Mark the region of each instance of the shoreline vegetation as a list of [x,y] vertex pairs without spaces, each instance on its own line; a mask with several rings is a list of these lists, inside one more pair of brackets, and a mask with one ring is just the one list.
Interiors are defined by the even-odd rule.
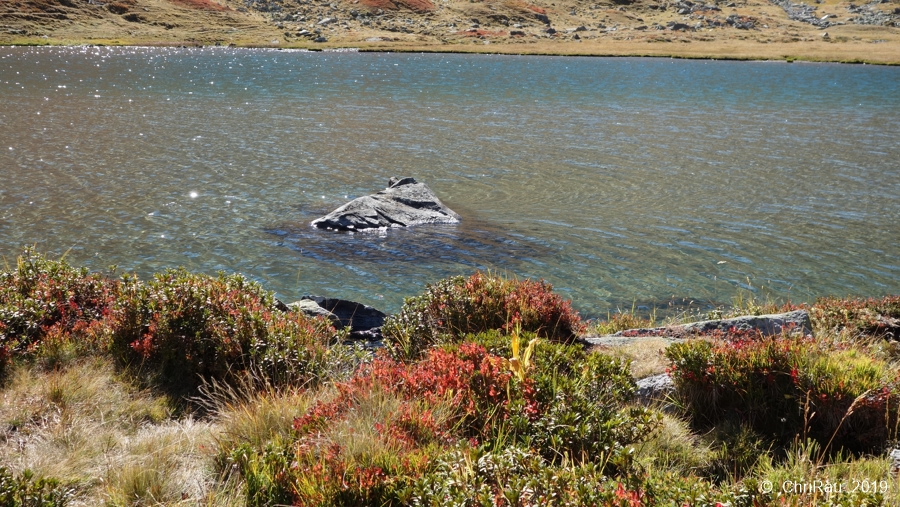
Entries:
[[78,2],[60,0],[9,0],[0,7],[0,46],[224,46],[337,51],[475,53],[522,55],[617,56],[734,60],[770,60],[900,65],[900,9],[892,2],[856,3],[844,0],[817,0],[808,4],[762,0],[709,1],[606,0],[504,1],[357,0],[323,2],[304,0],[129,0]]
[[[586,322],[544,281],[511,279],[486,272],[436,281],[385,320],[382,346],[361,346],[325,319],[283,309],[272,293],[238,275],[207,276],[172,268],[147,280],[115,272],[93,273],[28,249],[0,275],[0,506],[150,505],[297,506],[466,505],[531,506],[542,505],[677,506],[891,506],[900,502],[900,444],[900,295],[863,299],[822,298],[810,304],[761,302],[745,295],[707,314],[685,314],[659,322],[630,311]],[[729,328],[668,340],[623,340],[612,346],[587,347],[582,337],[717,318],[803,310],[810,316],[812,334],[789,327],[775,334]],[[669,379],[669,388],[654,400],[637,396],[638,379],[655,375]]]

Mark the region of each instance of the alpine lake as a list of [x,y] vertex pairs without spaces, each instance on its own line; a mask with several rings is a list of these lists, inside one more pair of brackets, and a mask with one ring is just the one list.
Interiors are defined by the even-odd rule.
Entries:
[[[521,278],[545,278],[587,318],[627,309],[671,311],[720,305],[742,292],[762,299],[808,301],[818,296],[877,296],[900,292],[900,68],[865,65],[653,59],[287,51],[225,48],[0,47],[0,251],[10,269],[25,246],[91,269],[137,273],[142,279],[177,265],[202,273],[240,272],[290,302],[307,293],[354,300],[391,312],[437,279],[487,270]],[[392,176],[411,176],[426,184],[462,218],[461,224],[347,233],[314,229],[309,223],[351,199],[382,190]]]

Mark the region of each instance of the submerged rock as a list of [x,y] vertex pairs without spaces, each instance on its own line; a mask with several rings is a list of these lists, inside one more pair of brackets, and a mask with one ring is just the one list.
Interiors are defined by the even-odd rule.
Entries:
[[358,198],[340,207],[331,213],[310,223],[317,228],[348,231],[390,227],[404,227],[427,224],[454,224],[460,221],[459,215],[445,206],[425,184],[417,182],[413,177],[391,178],[387,188],[375,194]]

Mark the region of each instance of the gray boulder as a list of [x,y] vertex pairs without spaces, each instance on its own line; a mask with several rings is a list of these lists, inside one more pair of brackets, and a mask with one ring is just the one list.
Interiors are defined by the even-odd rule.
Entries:
[[304,299],[288,304],[287,307],[290,311],[300,312],[308,316],[315,317],[323,316],[329,319],[334,327],[339,330],[344,328],[344,325],[336,315],[319,305],[315,301],[308,299]]
[[674,384],[671,378],[667,373],[664,373],[640,379],[636,381],[636,399],[645,404],[655,402],[667,402],[673,396],[675,389]]
[[391,178],[387,188],[375,194],[358,198],[340,207],[328,215],[312,221],[311,225],[318,228],[345,231],[350,231],[391,227],[405,227],[426,224],[454,224],[460,221],[459,215],[445,206],[425,184],[417,182],[413,177]]
[[754,316],[744,316],[728,319],[702,321],[687,324],[656,328],[631,329],[604,336],[587,336],[583,338],[586,343],[592,345],[621,345],[629,343],[643,337],[659,337],[675,340],[689,338],[693,336],[707,334],[717,331],[726,332],[732,328],[742,331],[756,331],[766,336],[779,334],[783,332],[798,333],[805,335],[812,334],[811,322],[808,313],[804,309],[785,313]]
[[734,328],[744,331],[749,330],[759,331],[762,335],[773,335],[785,332],[800,333],[805,335],[812,333],[811,323],[808,313],[804,309],[780,314],[771,314],[756,316],[745,316],[721,320],[704,321],[683,325],[685,332],[702,334],[717,330],[724,331]]
[[343,326],[351,328],[351,334],[380,329],[384,322],[386,314],[372,307],[359,303],[341,299],[318,296],[304,296],[300,301],[308,301],[317,305],[337,318]]

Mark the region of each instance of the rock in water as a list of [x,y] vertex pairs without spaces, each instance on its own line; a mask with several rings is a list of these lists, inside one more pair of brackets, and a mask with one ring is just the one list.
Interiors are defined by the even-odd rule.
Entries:
[[339,317],[322,306],[312,299],[302,299],[302,300],[291,303],[287,305],[288,310],[300,312],[308,316],[313,317],[323,316],[330,320],[335,329],[339,330],[344,328],[344,324]]
[[386,314],[372,307],[356,302],[334,298],[310,295],[302,297],[301,301],[309,301],[313,302],[323,309],[332,314],[337,318],[344,327],[349,327],[355,331],[368,330],[374,328],[380,328],[383,324],[386,317]]
[[417,182],[413,177],[391,178],[387,188],[375,194],[358,198],[340,207],[328,215],[312,221],[311,225],[320,228],[347,231],[389,227],[405,227],[426,224],[454,224],[460,221],[459,215],[445,206],[424,183]]

